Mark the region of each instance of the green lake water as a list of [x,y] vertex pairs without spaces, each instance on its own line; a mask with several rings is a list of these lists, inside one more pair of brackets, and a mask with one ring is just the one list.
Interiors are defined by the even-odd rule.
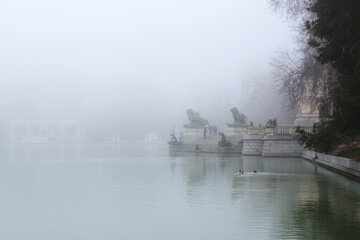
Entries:
[[[4,144],[0,146],[0,239],[9,240],[15,239],[34,240],[77,240],[148,239],[181,240],[280,239],[360,239],[360,183],[317,166],[300,158],[268,158],[233,155],[201,154],[192,153],[182,154],[169,154],[167,145],[123,144],[115,145],[95,144]],[[244,174],[234,173],[243,168]],[[255,169],[258,173],[251,173]]]

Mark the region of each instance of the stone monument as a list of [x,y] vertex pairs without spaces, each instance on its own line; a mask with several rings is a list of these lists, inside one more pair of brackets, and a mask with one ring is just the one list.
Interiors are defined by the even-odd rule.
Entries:
[[228,127],[227,128],[226,134],[229,140],[232,144],[234,148],[242,148],[242,142],[245,134],[247,134],[247,118],[244,114],[240,113],[238,109],[234,107],[230,110],[235,121],[232,123],[226,123]]
[[311,85],[307,85],[304,93],[301,100],[299,102],[299,112],[296,117],[294,124],[295,126],[312,127],[314,123],[319,122],[320,114],[318,107],[311,103],[311,93],[312,85],[310,84]]
[[234,122],[232,123],[226,123],[228,127],[238,128],[240,127],[244,127],[246,126],[246,122],[247,118],[244,114],[240,113],[238,109],[235,107],[234,107],[229,111],[231,111],[234,119]]
[[275,130],[277,126],[277,119],[269,119],[267,123],[266,122],[265,134],[275,134]]
[[189,124],[184,124],[183,143],[186,144],[192,144],[206,137],[208,122],[209,121],[201,117],[199,113],[191,109],[187,109],[187,113],[189,121]]
[[220,137],[221,135],[221,141],[218,142],[218,147],[231,147],[232,145],[232,143],[226,139],[226,137],[224,133],[220,132],[219,133]]
[[168,144],[171,146],[176,146],[174,147],[182,146],[182,142],[177,140],[176,135],[173,127],[172,133],[170,135],[171,138],[169,142],[168,140]]
[[208,124],[208,120],[205,119],[199,116],[201,115],[197,112],[192,110],[193,109],[188,109],[187,112],[188,118],[190,122],[189,124],[185,124],[184,127],[185,128],[205,128]]
[[311,103],[309,99],[308,99],[305,98],[301,100],[299,104],[299,113],[298,113],[294,122],[294,125],[297,126],[310,126],[312,127],[314,123],[319,122],[319,110],[311,106]]

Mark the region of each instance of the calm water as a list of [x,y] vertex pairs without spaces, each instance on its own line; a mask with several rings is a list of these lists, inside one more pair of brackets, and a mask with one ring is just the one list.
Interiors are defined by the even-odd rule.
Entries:
[[[112,145],[4,145],[0,146],[0,239],[14,239],[39,240],[59,239],[63,240],[76,239],[96,240],[101,239],[167,239],[192,239],[196,240],[245,239],[360,239],[360,183],[351,180],[314,165],[301,159],[289,158],[272,158],[229,156],[221,156],[213,154],[197,154],[169,155],[166,145],[125,144],[116,146]],[[249,172],[256,168],[258,173],[233,174],[238,168]]]

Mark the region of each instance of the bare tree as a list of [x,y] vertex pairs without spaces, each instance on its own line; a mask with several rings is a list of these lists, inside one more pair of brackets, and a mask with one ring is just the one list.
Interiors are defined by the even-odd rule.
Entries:
[[281,51],[280,49],[277,53],[276,56],[272,58],[271,63],[273,69],[272,73],[275,80],[275,84],[282,95],[286,98],[289,103],[289,107],[294,107],[301,99],[305,97],[310,100],[313,107],[317,107],[329,103],[331,90],[336,86],[336,73],[330,65],[323,65],[316,60],[315,56],[303,49],[293,52]]
[[288,17],[292,21],[304,18],[308,19],[311,15],[306,9],[312,5],[316,0],[269,0],[270,5],[273,9],[275,11],[280,12]]
[[278,88],[279,92],[287,99],[289,108],[293,108],[304,97],[311,101],[312,107],[315,108],[324,105],[330,101],[330,94],[332,90],[336,85],[336,77],[335,72],[329,64],[324,65],[317,61],[316,50],[308,44],[309,40],[314,37],[306,30],[305,21],[313,20],[315,17],[311,12],[307,10],[315,0],[269,0],[274,10],[286,15],[293,28],[297,33],[296,41],[299,48],[291,52],[279,50],[275,56],[271,60],[271,64],[273,68],[273,75],[275,79],[275,84]]

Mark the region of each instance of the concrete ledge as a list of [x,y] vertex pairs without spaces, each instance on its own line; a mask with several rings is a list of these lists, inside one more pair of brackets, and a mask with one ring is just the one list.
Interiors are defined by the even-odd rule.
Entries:
[[198,142],[199,143],[189,144],[184,144],[180,146],[169,146],[169,151],[172,152],[184,152],[213,153],[236,153],[241,154],[241,148],[236,147],[218,147],[218,144],[204,143],[206,144],[202,143]]
[[293,135],[289,134],[268,134],[270,135],[265,135],[264,137],[264,141],[268,140],[275,141],[283,141],[287,140],[289,141],[293,141],[297,142],[297,141],[294,137]]
[[302,157],[306,159],[311,160],[315,163],[344,174],[355,178],[360,181],[360,162],[351,159],[330,155],[325,154],[307,150],[302,151]]
[[245,156],[262,156],[262,153],[260,152],[244,152],[243,150],[242,155]]
[[282,152],[278,152],[274,153],[264,153],[263,152],[262,157],[298,157],[296,158],[301,157],[301,152],[286,152],[280,153]]

